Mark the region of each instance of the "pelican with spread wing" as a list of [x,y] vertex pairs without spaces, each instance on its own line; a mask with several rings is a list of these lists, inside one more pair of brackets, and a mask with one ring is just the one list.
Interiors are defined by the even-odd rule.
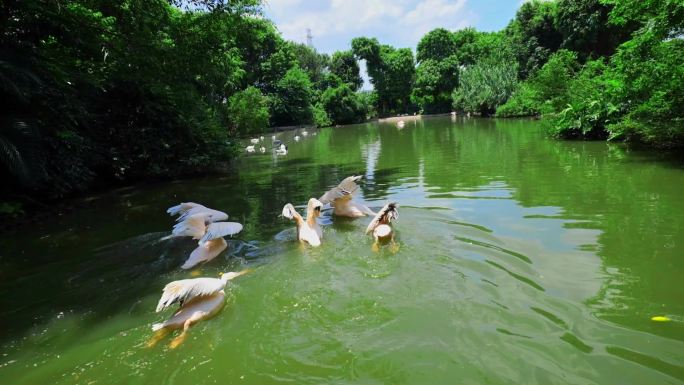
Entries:
[[322,237],[322,230],[316,219],[320,216],[321,209],[323,205],[320,201],[312,197],[308,203],[306,220],[296,211],[293,205],[289,203],[285,205],[282,212],[282,216],[295,221],[297,228],[298,240],[306,242],[312,246],[320,246]]
[[390,202],[381,209],[367,227],[366,234],[372,234],[375,240],[374,249],[377,249],[380,242],[394,241],[394,233],[390,223],[398,218],[398,213],[397,209],[398,205],[396,202]]
[[352,199],[354,195],[360,189],[356,182],[362,178],[362,176],[349,176],[343,180],[340,184],[331,189],[318,199],[324,204],[330,203],[334,208],[334,215],[355,218],[362,217],[368,215],[375,215],[375,213],[367,207],[353,201]]
[[164,238],[183,237],[188,236],[200,241],[198,247],[194,250],[186,261],[181,267],[183,269],[189,269],[200,263],[212,260],[228,247],[224,237],[234,235],[242,231],[242,224],[235,222],[216,222],[216,220],[229,218],[227,214],[195,203],[182,203],[166,211],[172,215],[181,214],[180,219],[182,218],[173,228],[171,235]]
[[150,342],[149,346],[154,345],[172,330],[183,329],[180,335],[171,342],[170,346],[174,348],[181,344],[186,337],[188,330],[196,323],[216,315],[224,305],[225,294],[224,289],[229,281],[250,271],[249,269],[238,272],[230,272],[222,274],[220,278],[202,278],[178,280],[170,283],[165,286],[160,300],[155,311],[159,312],[179,302],[180,308],[171,318],[161,323],[157,323],[152,326],[152,330],[158,333]]

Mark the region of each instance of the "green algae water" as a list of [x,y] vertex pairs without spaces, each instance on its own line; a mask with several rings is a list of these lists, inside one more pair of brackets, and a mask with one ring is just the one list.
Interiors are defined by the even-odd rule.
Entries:
[[[315,130],[295,141],[291,132],[278,135],[290,147],[288,156],[253,153],[240,160],[236,171],[226,175],[125,188],[75,201],[73,210],[26,225],[0,237],[0,378],[3,384],[277,384],[684,384],[684,168],[681,163],[604,142],[561,142],[545,138],[538,121],[436,118],[407,123],[402,130],[391,124],[369,124]],[[192,276],[179,268],[196,244],[189,239],[161,240],[174,223],[164,210],[182,201],[195,201],[226,212],[246,226],[222,255],[194,270],[202,276],[218,277],[218,272],[253,267],[253,273],[237,278],[227,292],[225,308],[213,319],[197,324],[181,346],[169,349],[170,337],[149,348],[151,325],[173,314],[153,312],[165,283]],[[294,239],[293,224],[279,216],[288,201],[300,208],[352,173],[365,175],[358,199],[376,210],[392,199],[400,204],[396,229],[399,248],[371,251],[372,240],[363,233],[370,219],[325,219],[323,246],[316,248],[301,247]],[[671,322],[652,322],[652,316],[667,316]]]

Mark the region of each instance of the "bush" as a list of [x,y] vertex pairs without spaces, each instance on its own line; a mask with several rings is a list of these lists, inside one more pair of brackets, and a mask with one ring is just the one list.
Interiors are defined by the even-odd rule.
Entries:
[[515,117],[534,116],[540,114],[539,98],[534,88],[527,82],[519,83],[519,86],[506,103],[498,107],[496,111],[496,117]]
[[492,115],[498,107],[506,102],[517,85],[517,69],[515,65],[501,60],[486,59],[463,70],[460,77],[459,87],[455,89],[452,95],[454,109],[458,111],[478,113],[485,115]]
[[551,133],[556,136],[567,138],[595,139],[608,137],[607,125],[614,123],[620,109],[610,101],[608,90],[609,81],[606,74],[607,68],[602,59],[586,63],[576,78],[569,82],[566,95],[562,98],[567,98],[568,104],[559,113],[550,115],[549,119]]
[[328,115],[323,107],[320,103],[313,106],[313,123],[318,127],[327,127],[333,125]]

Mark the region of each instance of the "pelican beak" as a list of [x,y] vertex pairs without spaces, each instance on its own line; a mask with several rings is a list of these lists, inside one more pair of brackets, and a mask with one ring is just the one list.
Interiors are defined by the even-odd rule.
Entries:
[[236,273],[236,276],[238,276],[246,274],[254,271],[254,269],[250,268],[248,268]]

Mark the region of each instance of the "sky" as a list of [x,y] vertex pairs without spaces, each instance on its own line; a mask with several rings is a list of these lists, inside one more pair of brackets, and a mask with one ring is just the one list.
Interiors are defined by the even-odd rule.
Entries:
[[351,38],[362,36],[375,37],[382,43],[398,47],[408,47],[414,49],[422,36],[427,32],[438,27],[454,30],[471,27],[484,31],[495,31],[504,28],[513,17],[522,0],[265,0],[264,10],[265,16],[274,22],[285,39],[304,43],[306,39],[306,28],[311,28],[313,37],[313,45],[319,52],[331,54],[333,51],[350,49]]

